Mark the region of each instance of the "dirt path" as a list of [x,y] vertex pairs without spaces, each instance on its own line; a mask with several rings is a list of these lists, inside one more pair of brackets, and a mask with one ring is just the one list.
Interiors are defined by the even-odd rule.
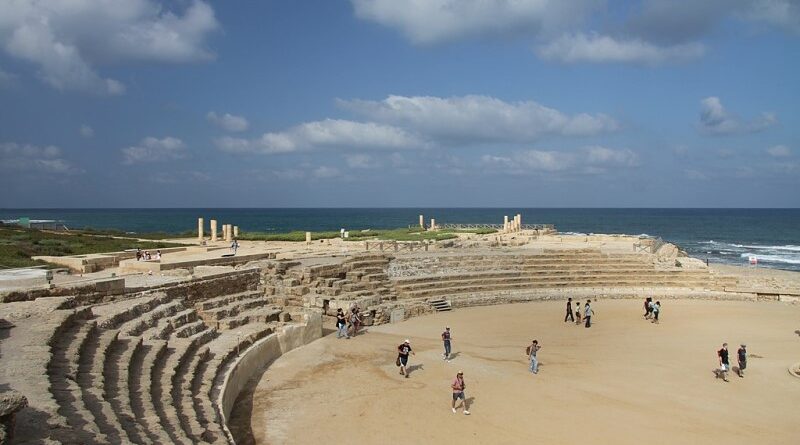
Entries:
[[[591,329],[563,323],[562,302],[549,302],[475,308],[413,319],[400,324],[380,326],[357,338],[343,341],[330,336],[286,355],[275,362],[263,376],[251,397],[243,399],[237,414],[252,412],[252,440],[259,444],[344,443],[382,444],[400,441],[407,443],[509,444],[534,442],[553,444],[603,443],[623,444],[738,443],[781,444],[800,443],[800,425],[797,408],[800,404],[800,380],[788,374],[788,366],[800,360],[800,306],[779,303],[668,301],[663,308],[660,326],[642,320],[637,301],[602,301],[595,304],[596,324]],[[733,361],[739,342],[746,341],[751,358],[746,378],[730,377],[730,384],[714,378],[715,351],[727,340]],[[471,417],[450,412],[450,383],[459,369],[464,370]],[[416,353],[410,378],[403,379],[394,365],[395,346],[409,336]],[[535,337],[541,342],[539,375],[529,374],[523,348]],[[454,361],[443,362],[439,335],[446,323],[452,326]]]

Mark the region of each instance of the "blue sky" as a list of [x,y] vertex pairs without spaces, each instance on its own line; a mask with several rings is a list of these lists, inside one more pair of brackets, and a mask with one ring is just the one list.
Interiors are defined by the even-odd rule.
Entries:
[[793,0],[649,0],[626,2],[594,0],[326,0],[235,2],[128,0],[0,1],[0,207],[306,207],[327,206],[720,207],[800,207],[800,109],[800,2]]

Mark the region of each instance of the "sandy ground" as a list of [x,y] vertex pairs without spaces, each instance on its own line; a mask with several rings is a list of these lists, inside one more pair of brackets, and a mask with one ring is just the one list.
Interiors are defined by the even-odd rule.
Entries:
[[[640,301],[596,301],[595,325],[591,329],[563,323],[562,302],[545,302],[463,309],[369,329],[367,334],[348,340],[337,340],[333,334],[279,358],[266,372],[250,394],[242,396],[232,418],[245,420],[235,431],[243,443],[276,444],[383,444],[397,442],[419,444],[510,444],[534,442],[552,444],[602,443],[607,444],[800,444],[800,379],[790,375],[786,368],[800,359],[800,306],[765,302],[666,301],[662,313],[662,323],[657,326],[641,319]],[[733,365],[739,342],[747,342],[750,356],[745,379],[731,375],[729,384],[715,378],[716,352],[723,341],[728,341]],[[471,416],[450,412],[450,383],[459,369],[464,370]],[[396,346],[408,336],[415,351],[410,378],[403,379],[394,365]],[[540,341],[540,372],[536,376],[528,372],[524,348],[534,337]],[[454,359],[444,363],[439,335],[445,325],[452,326]]]

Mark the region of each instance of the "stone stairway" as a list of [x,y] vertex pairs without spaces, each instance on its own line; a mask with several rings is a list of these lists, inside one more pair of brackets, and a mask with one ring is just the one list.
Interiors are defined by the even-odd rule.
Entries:
[[450,303],[443,299],[437,299],[433,300],[429,300],[428,302],[437,312],[450,311],[451,311],[452,307],[451,307]]

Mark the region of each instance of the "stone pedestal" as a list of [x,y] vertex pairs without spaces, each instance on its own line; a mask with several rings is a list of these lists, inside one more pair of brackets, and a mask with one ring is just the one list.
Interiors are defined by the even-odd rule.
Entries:
[[216,242],[218,233],[217,230],[218,229],[217,224],[217,220],[212,219],[211,221],[210,219],[211,240],[212,242]]
[[204,219],[202,218],[198,218],[198,240],[202,242],[204,235],[203,230],[204,232]]

